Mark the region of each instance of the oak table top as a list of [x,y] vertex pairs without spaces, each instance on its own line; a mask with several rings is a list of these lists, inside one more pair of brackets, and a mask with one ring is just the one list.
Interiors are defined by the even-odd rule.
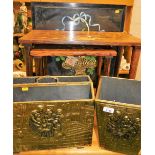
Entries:
[[97,45],[124,46],[139,46],[141,45],[141,41],[140,39],[133,36],[132,35],[125,32],[102,32],[90,31],[89,34],[85,31],[72,31],[44,30],[32,30],[32,31],[25,35],[19,39],[19,42],[25,44],[62,44],[81,45]]

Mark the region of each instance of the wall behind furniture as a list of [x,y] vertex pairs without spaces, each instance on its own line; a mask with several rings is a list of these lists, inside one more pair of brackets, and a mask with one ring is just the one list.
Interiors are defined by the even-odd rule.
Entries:
[[[141,38],[141,0],[134,0],[134,4],[132,16],[131,22],[130,33],[140,38]],[[137,80],[141,80],[141,58],[140,58],[137,71],[136,78]]]

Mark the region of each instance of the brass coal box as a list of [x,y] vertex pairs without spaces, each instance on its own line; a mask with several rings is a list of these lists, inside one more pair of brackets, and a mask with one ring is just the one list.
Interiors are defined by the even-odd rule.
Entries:
[[[13,98],[14,103],[13,108],[13,120],[14,126],[13,130],[14,144],[14,152],[18,152],[32,150],[53,149],[58,148],[78,146],[87,145],[91,145],[92,141],[92,135],[94,115],[94,98],[93,85],[89,78],[85,77],[83,80],[78,77],[71,77],[71,79],[67,78],[49,77],[51,82],[49,84],[47,81],[47,77],[40,78],[42,77],[37,78],[37,83],[35,77],[29,77],[31,78],[19,79],[14,79]],[[67,82],[69,81],[75,81],[73,82]],[[26,80],[25,83],[22,81]],[[86,82],[81,82],[84,80]],[[39,84],[38,79],[40,82]]]
[[141,101],[141,83],[140,81],[108,77],[101,77],[99,84],[99,86],[97,92],[96,101],[95,99],[96,106],[97,122],[98,126],[99,140],[100,146],[112,151],[124,153],[128,155],[137,155],[140,150],[141,144],[141,105],[140,107]]

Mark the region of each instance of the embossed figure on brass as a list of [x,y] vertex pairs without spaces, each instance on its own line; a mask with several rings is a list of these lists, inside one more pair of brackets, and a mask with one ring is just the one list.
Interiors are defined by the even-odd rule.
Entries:
[[34,132],[42,137],[53,137],[54,135],[55,130],[60,131],[62,129],[61,124],[61,118],[63,118],[62,109],[57,109],[57,111],[55,112],[50,109],[45,109],[44,106],[40,105],[39,107],[38,105],[38,109],[32,111],[29,119],[29,124],[33,131]]
[[122,111],[117,110],[115,114],[116,115],[110,114],[109,116],[107,126],[107,131],[117,138],[121,138],[125,140],[131,140],[133,138],[138,134],[140,126],[141,126],[140,122],[140,118],[134,118],[134,115],[133,117],[129,116],[124,113],[120,112]]

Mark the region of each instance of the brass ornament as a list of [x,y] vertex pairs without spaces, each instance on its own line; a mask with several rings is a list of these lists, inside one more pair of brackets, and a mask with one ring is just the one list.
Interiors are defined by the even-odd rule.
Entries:
[[33,110],[31,113],[29,120],[29,125],[33,131],[34,132],[40,136],[43,137],[53,137],[54,135],[55,130],[60,131],[62,127],[61,126],[61,118],[63,118],[62,109],[57,109],[57,111],[55,112],[50,109],[45,109],[44,106],[40,105],[39,107],[38,105],[38,109]]
[[138,134],[140,126],[141,126],[140,122],[140,118],[135,118],[131,116],[121,112],[122,111],[117,110],[115,114],[116,115],[110,114],[109,117],[107,124],[107,131],[111,133],[115,138],[121,138],[128,141],[128,140],[132,139]]

